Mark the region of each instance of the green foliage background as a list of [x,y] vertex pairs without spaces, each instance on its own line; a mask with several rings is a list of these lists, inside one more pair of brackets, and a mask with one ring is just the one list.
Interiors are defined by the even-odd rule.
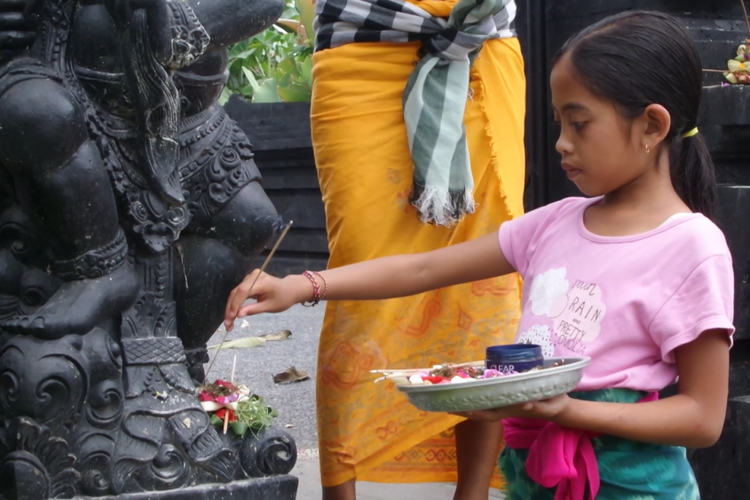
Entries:
[[314,0],[287,0],[287,5],[279,21],[268,29],[244,41],[229,47],[229,79],[221,99],[222,105],[234,93],[239,94],[252,102],[309,102],[311,94],[311,75],[312,69]]

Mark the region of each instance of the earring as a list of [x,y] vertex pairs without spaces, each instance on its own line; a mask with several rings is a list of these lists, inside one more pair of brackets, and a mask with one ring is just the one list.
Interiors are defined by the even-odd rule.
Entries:
[[650,149],[648,144],[646,143],[645,142],[644,146],[647,154],[650,154]]

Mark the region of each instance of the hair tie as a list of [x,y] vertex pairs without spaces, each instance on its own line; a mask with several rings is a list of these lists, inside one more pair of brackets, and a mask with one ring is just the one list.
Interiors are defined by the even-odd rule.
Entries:
[[699,133],[698,127],[696,127],[681,135],[681,138],[684,139],[695,136],[696,135]]

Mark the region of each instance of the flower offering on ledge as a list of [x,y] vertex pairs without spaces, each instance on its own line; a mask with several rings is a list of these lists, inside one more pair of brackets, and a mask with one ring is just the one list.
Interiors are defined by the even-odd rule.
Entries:
[[213,383],[204,385],[198,388],[198,396],[202,407],[208,414],[213,425],[226,431],[227,427],[231,428],[234,433],[241,437],[249,430],[256,436],[272,425],[277,413],[274,409],[266,405],[263,399],[259,396],[252,394],[245,385],[235,385],[231,382],[218,379]]

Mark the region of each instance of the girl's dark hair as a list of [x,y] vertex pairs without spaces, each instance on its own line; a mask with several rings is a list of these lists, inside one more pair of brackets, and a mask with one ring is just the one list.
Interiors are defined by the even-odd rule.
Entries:
[[671,115],[671,127],[664,143],[669,147],[672,182],[677,192],[690,209],[713,218],[716,201],[716,184],[713,162],[701,134],[682,139],[682,135],[696,128],[702,92],[702,64],[693,43],[685,31],[674,18],[660,12],[628,11],[607,18],[587,28],[568,40],[553,60],[553,65],[567,53],[574,69],[585,86],[596,95],[614,102],[625,117],[634,118],[641,115],[648,105],[657,104],[664,106]]

